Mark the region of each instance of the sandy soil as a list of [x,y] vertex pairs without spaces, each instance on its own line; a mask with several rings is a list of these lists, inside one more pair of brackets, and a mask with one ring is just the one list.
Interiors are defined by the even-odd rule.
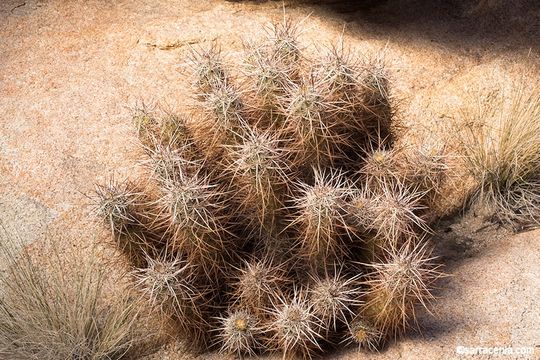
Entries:
[[[117,0],[1,0],[0,5],[0,219],[29,242],[40,240],[48,231],[60,232],[72,240],[65,245],[74,252],[92,241],[98,228],[89,217],[86,196],[95,184],[115,173],[125,174],[133,167],[137,152],[128,109],[139,101],[157,101],[179,108],[187,103],[189,84],[183,74],[182,60],[191,45],[218,39],[224,48],[231,51],[231,62],[241,49],[242,39],[261,36],[260,26],[283,16],[282,2],[228,2],[219,0]],[[296,19],[304,19],[303,41],[318,44],[336,40],[343,33],[346,41],[364,53],[383,52],[394,77],[394,93],[400,100],[403,117],[409,125],[447,122],[456,112],[456,108],[472,101],[467,95],[471,91],[487,92],[522,76],[538,78],[540,71],[540,7],[535,0],[496,1],[491,8],[475,9],[472,1],[458,0],[389,0],[371,8],[363,1],[331,1],[297,2],[287,5],[287,14]],[[455,346],[540,346],[540,231],[513,236],[496,228],[482,229],[483,224],[473,216],[454,224],[444,224],[444,235],[436,238],[440,254],[447,259],[447,270],[453,275],[442,283],[437,316],[423,315],[420,320],[422,333],[414,333],[377,355],[347,351],[332,357],[342,359],[455,359]],[[153,359],[191,359],[196,355],[179,353],[172,344],[171,349],[160,352]]]

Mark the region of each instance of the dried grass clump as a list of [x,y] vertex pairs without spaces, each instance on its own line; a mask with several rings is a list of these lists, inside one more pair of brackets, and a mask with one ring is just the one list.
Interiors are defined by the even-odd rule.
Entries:
[[206,347],[216,344],[224,352],[243,356],[271,350],[282,351],[285,357],[311,357],[349,339],[363,348],[374,349],[414,323],[416,305],[428,305],[429,290],[438,273],[424,270],[432,260],[424,246],[433,216],[432,205],[436,203],[447,171],[444,152],[402,145],[388,75],[381,60],[362,61],[342,43],[328,47],[321,58],[314,58],[301,44],[298,26],[288,20],[270,27],[267,41],[246,45],[246,62],[236,71],[227,69],[216,46],[194,51],[192,58],[196,107],[188,117],[156,116],[138,121],[139,136],[146,150],[146,207],[120,207],[113,230],[129,235],[134,229],[119,221],[143,210],[154,238],[160,239],[155,251],[142,253],[145,260],[134,274],[149,296],[150,303],[189,327],[177,326],[180,336],[206,339],[200,343]]
[[0,357],[8,359],[42,359],[46,360],[73,359],[107,360],[128,358],[135,347],[141,345],[144,338],[139,330],[139,306],[136,295],[129,291],[120,292],[109,300],[105,291],[106,281],[106,270],[93,259],[77,264],[77,268],[69,267],[58,259],[58,244],[53,244],[53,260],[40,265],[27,248],[18,240],[11,237],[4,229],[0,227],[0,259],[3,271],[0,277],[1,296],[0,301]]
[[458,125],[457,134],[465,166],[476,183],[471,195],[472,202],[490,209],[494,218],[517,229],[538,226],[540,222],[540,121],[540,88],[536,87],[532,90],[526,90],[523,85],[517,85],[508,93],[504,91],[493,95],[484,101],[479,101],[474,108],[464,110],[462,117],[464,121]]

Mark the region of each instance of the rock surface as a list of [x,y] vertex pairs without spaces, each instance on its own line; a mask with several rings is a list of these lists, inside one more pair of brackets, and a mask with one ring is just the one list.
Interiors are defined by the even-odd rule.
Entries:
[[[126,174],[134,167],[138,152],[130,122],[130,108],[140,102],[159,102],[179,110],[188,103],[190,91],[183,60],[191,46],[217,39],[229,53],[228,61],[235,62],[242,49],[242,40],[262,36],[261,26],[283,17],[283,2],[229,2],[218,0],[117,0],[5,0],[0,3],[0,220],[8,227],[16,229],[28,242],[40,239],[47,230],[53,229],[69,236],[75,249],[92,240],[98,228],[88,213],[88,194],[96,182],[101,182],[114,173]],[[407,124],[417,126],[431,121],[444,122],[456,115],[456,107],[475,101],[468,96],[470,91],[488,92],[521,77],[539,78],[540,70],[540,8],[535,0],[506,1],[478,9],[471,1],[390,0],[372,8],[358,1],[330,1],[294,2],[285,6],[287,15],[303,22],[302,40],[318,46],[338,40],[341,35],[362,54],[382,52],[394,78],[395,95],[400,99],[402,114]],[[421,333],[412,333],[377,355],[349,350],[327,357],[338,359],[481,359],[481,356],[459,356],[455,351],[456,346],[540,346],[540,231],[511,235],[499,230],[476,230],[475,225],[460,223],[436,240],[451,276],[441,283],[436,316],[422,315],[420,320]],[[182,353],[177,343],[151,357],[157,359],[193,359],[195,355]],[[201,355],[200,359],[223,359],[217,355]]]

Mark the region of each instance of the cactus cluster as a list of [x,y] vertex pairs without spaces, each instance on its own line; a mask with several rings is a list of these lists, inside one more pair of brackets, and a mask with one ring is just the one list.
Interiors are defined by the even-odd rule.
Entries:
[[401,128],[397,122],[385,70],[382,61],[360,61],[342,45],[328,47],[320,59],[312,57],[299,41],[298,28],[288,20],[270,27],[267,40],[245,47],[245,60],[235,72],[229,70],[217,45],[193,51],[188,61],[192,64],[194,93],[200,106],[186,117],[141,109],[134,117],[140,141],[146,152],[144,180],[109,183],[98,187],[96,212],[108,222],[117,245],[131,262],[136,283],[148,296],[150,302],[175,323],[178,336],[185,336],[189,343],[203,349],[215,349],[240,356],[280,350],[285,357],[311,357],[348,342],[374,351],[404,332],[414,322],[418,306],[430,306],[432,284],[440,275],[428,243],[433,203],[437,201],[446,170],[442,149],[400,146],[399,139]]

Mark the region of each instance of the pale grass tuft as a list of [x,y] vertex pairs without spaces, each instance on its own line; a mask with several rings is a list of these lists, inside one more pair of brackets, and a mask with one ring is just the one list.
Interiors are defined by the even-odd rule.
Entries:
[[494,217],[517,228],[536,226],[540,225],[540,87],[536,86],[533,90],[526,90],[523,85],[515,85],[510,94],[506,92],[497,93],[484,101],[479,101],[473,109],[464,110],[462,117],[464,121],[457,130],[458,139],[466,168],[477,184],[472,193],[472,201],[492,210]]
[[77,263],[77,267],[68,266],[59,257],[59,244],[51,243],[53,254],[50,262],[40,264],[18,240],[12,238],[4,229],[0,227],[0,255],[3,271],[0,277],[1,292],[0,305],[0,357],[8,359],[30,359],[49,360],[68,359],[115,360],[127,358],[129,351],[145,339],[139,331],[139,302],[132,292],[121,290],[112,299],[106,292],[107,270],[95,260],[95,250],[90,259]]

